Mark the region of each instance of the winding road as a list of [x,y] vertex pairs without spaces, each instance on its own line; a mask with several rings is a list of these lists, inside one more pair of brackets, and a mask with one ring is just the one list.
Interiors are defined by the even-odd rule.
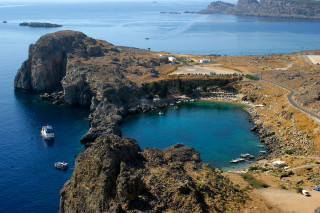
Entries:
[[319,123],[320,123],[320,115],[313,112],[297,104],[298,103],[294,101],[293,96],[295,95],[295,91],[277,83],[262,78],[262,74],[265,74],[270,72],[283,71],[281,70],[271,70],[266,72],[255,74],[255,76],[260,78],[260,80],[264,81],[269,83],[280,87],[290,92],[289,96],[288,94],[287,96],[288,100],[292,106],[301,111],[308,114],[308,115]]

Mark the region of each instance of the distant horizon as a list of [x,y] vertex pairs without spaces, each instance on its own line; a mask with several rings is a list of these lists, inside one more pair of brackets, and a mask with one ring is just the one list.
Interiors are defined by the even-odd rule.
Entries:
[[[2,1],[0,0],[0,4],[3,3],[50,3],[48,2],[53,3],[57,2],[62,3],[66,3],[89,2],[151,2],[149,3],[156,2],[160,2],[158,3],[165,2],[173,2],[169,0],[126,0],[20,0]],[[172,3],[179,2],[208,2],[208,4],[216,0],[176,0]],[[222,0],[222,1],[230,3],[237,3],[238,0]]]

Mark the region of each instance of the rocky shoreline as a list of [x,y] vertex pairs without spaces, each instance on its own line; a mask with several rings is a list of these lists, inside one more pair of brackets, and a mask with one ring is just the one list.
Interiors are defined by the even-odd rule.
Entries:
[[246,107],[242,109],[248,114],[250,118],[250,122],[254,123],[254,127],[250,130],[259,134],[259,137],[261,142],[266,144],[268,151],[269,155],[277,155],[281,154],[281,143],[280,138],[276,136],[274,131],[273,131],[271,126],[268,126],[264,124],[257,113],[254,108],[253,108]]
[[[231,182],[209,166],[201,162],[199,153],[192,148],[179,144],[163,150],[155,149],[146,149],[142,151],[134,139],[126,138],[121,138],[121,130],[119,125],[127,115],[161,108],[168,105],[173,100],[169,98],[152,101],[146,101],[142,98],[147,95],[140,84],[142,78],[154,79],[154,70],[158,70],[169,62],[161,57],[153,55],[150,51],[132,48],[116,47],[107,42],[93,39],[79,32],[69,31],[62,31],[43,36],[34,44],[30,45],[28,58],[22,65],[15,78],[14,85],[18,89],[39,93],[42,100],[48,100],[58,104],[63,104],[79,107],[91,107],[89,116],[90,128],[81,140],[88,149],[79,155],[76,160],[74,172],[71,179],[67,182],[61,192],[61,199],[60,212],[103,212],[144,211],[151,212],[174,211],[181,209],[192,212],[204,212],[217,211],[224,212],[231,209],[240,209],[247,199],[246,194],[233,186]],[[182,88],[181,81],[169,82],[165,84],[171,92],[175,93],[176,83]],[[192,80],[184,84],[196,86],[204,80]],[[220,82],[213,79],[211,83]]]
[[234,4],[227,3],[220,1],[215,1],[210,4],[207,8],[197,13],[204,14],[220,13],[229,14],[242,15],[249,16],[268,17],[289,18],[312,19],[319,19],[320,17],[318,11],[320,7],[320,2],[311,0],[309,1],[297,0],[299,1],[277,0],[259,0],[261,1],[253,0],[238,0],[237,4],[233,5]]

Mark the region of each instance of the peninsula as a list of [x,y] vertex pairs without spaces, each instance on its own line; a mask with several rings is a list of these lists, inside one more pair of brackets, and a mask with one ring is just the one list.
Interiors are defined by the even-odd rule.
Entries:
[[[319,206],[319,193],[312,191],[312,197],[308,198],[295,192],[301,188],[310,188],[319,184],[320,160],[319,152],[320,142],[320,131],[317,118],[297,108],[289,101],[287,88],[295,92],[294,103],[318,115],[320,110],[320,84],[318,78],[320,71],[319,65],[310,63],[306,54],[319,56],[319,51],[313,51],[300,53],[253,56],[185,55],[154,52],[136,48],[115,46],[105,41],[93,39],[80,32],[72,31],[61,31],[43,36],[29,47],[29,56],[18,71],[14,81],[14,88],[40,94],[41,98],[57,104],[90,108],[90,128],[81,140],[87,148],[85,152],[78,155],[72,177],[65,184],[61,191],[60,212],[172,212],[176,211],[191,212],[247,212],[274,212],[302,210],[312,212]],[[252,130],[259,133],[261,142],[266,144],[269,154],[267,158],[262,157],[251,167],[240,174],[220,171],[202,163],[198,151],[179,143],[165,149],[148,148],[141,150],[137,141],[131,138],[122,138],[119,125],[128,114],[141,113],[167,106],[170,102],[179,100],[179,96],[185,95],[193,98],[208,97],[223,91],[236,91],[242,96],[241,100],[253,102],[257,107],[245,108],[255,125]],[[280,160],[285,162],[288,168],[274,166],[273,161]],[[254,80],[256,75],[262,77],[262,81]],[[208,69],[216,71],[207,73]],[[191,68],[193,73],[187,73]]]
[[197,13],[207,14],[218,13],[252,16],[278,17],[289,18],[297,18],[320,19],[320,12],[319,14],[320,7],[320,2],[315,0],[259,0],[238,0],[236,5],[231,4],[220,1],[215,1],[210,4],[207,8],[203,10]]

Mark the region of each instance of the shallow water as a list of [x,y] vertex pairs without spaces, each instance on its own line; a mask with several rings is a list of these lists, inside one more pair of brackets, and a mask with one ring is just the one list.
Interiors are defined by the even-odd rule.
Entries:
[[237,170],[249,167],[249,163],[243,162],[236,164],[232,164],[228,161],[232,159],[239,158],[241,153],[249,153],[257,157],[260,153],[261,148],[256,145],[260,144],[258,135],[250,131],[254,124],[249,122],[247,113],[242,110],[243,105],[219,102],[211,102],[202,101],[194,103],[182,104],[179,110],[175,110],[172,106],[162,111],[164,115],[160,116],[158,111],[142,114],[130,116],[126,118],[121,126],[123,136],[134,137],[142,148],[148,147],[157,148],[165,148],[177,143],[181,143],[193,147],[200,152],[203,162],[208,163],[215,168],[220,168],[224,170]]

